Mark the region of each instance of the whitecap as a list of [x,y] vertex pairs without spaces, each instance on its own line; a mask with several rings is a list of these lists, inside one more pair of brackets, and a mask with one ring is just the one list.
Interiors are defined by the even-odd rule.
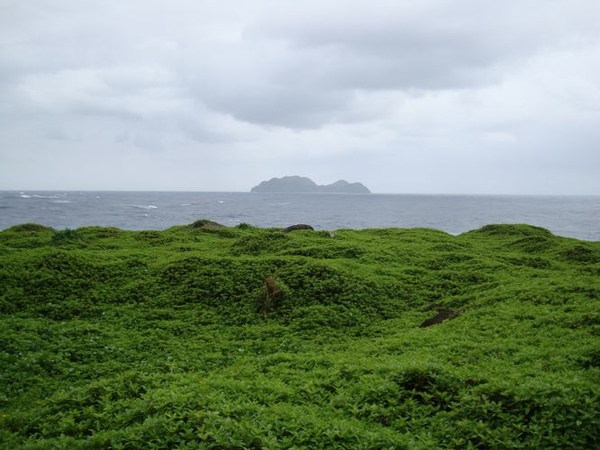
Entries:
[[61,195],[57,194],[53,195],[38,195],[36,194],[32,197],[43,199],[57,199],[61,198]]
[[158,207],[153,205],[129,205],[132,207],[142,209],[158,209]]

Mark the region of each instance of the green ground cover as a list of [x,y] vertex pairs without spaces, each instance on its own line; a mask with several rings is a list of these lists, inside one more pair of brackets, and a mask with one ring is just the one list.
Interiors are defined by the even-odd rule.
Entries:
[[[114,228],[89,227],[59,231],[28,223],[0,232],[0,447],[10,449],[93,448],[346,449],[524,448],[591,449],[600,447],[600,243],[558,237],[541,228],[524,225],[490,225],[455,237],[432,229],[385,229],[290,232],[242,225],[228,229],[205,220],[160,231],[126,231]],[[430,327],[419,326],[441,309],[452,309],[459,316]],[[265,277],[271,277],[276,291],[265,293]]]

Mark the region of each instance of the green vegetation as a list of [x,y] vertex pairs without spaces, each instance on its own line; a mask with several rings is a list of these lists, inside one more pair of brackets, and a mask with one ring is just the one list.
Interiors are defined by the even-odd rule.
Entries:
[[[0,447],[10,449],[87,448],[142,449],[162,448],[267,449],[291,448],[402,449],[598,448],[600,444],[600,243],[557,237],[545,229],[524,225],[491,225],[455,237],[432,229],[387,229],[283,232],[244,224],[230,229],[206,220],[161,231],[126,231],[114,228],[89,227],[59,231],[31,223],[0,231]],[[439,310],[453,310],[452,318],[427,328],[419,326]]]

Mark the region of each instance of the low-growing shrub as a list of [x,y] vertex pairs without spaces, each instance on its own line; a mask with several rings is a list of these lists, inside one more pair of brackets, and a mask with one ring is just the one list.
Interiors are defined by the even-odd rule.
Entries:
[[[211,228],[207,222],[165,230],[131,231],[89,226],[71,232],[26,226],[0,233],[0,448],[383,448],[406,449],[455,448],[598,448],[600,425],[597,340],[600,336],[598,260],[599,244],[552,236],[547,230],[521,225],[494,225],[458,236],[427,229],[344,230],[288,233],[249,226]],[[421,330],[418,325],[441,310],[465,312],[454,321]]]
[[33,223],[25,223],[23,224],[17,225],[7,228],[5,231],[17,233],[30,233],[47,232],[51,232],[56,231],[52,228],[44,225]]
[[547,237],[551,237],[554,235],[548,230],[541,227],[523,224],[490,224],[482,227],[477,230],[470,232],[471,233],[485,234],[493,236],[526,236]]
[[255,256],[263,254],[272,254],[277,252],[283,250],[290,241],[290,236],[279,230],[270,230],[261,233],[245,236],[240,238],[232,245],[231,250],[232,254],[236,256],[247,255],[251,255]]
[[586,245],[582,244],[577,244],[568,247],[561,252],[561,256],[568,261],[573,262],[588,264],[594,264],[600,262],[600,253],[597,249],[593,249]]
[[81,243],[82,239],[81,234],[76,230],[66,228],[66,229],[54,232],[52,238],[52,243],[55,245],[59,245],[77,243]]

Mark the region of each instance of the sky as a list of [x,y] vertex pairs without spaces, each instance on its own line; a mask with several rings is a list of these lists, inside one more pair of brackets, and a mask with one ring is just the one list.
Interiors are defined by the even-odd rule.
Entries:
[[320,185],[341,179],[362,183],[376,193],[600,195],[600,1],[596,0],[317,0],[0,0],[0,190],[121,190],[248,191],[263,180],[289,175],[307,176]]

